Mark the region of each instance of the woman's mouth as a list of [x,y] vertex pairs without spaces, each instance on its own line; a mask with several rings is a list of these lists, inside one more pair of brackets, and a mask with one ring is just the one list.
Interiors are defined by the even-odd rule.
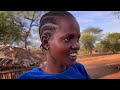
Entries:
[[72,53],[70,54],[69,55],[69,59],[72,60],[76,60],[77,58],[77,53]]
[[74,53],[70,54],[70,56],[75,57],[77,56],[77,53]]

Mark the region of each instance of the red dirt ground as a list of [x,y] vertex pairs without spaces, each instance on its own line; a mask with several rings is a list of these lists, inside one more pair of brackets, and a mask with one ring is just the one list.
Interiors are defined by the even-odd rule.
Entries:
[[78,57],[77,61],[83,64],[85,67],[88,73],[92,79],[120,79],[120,68],[119,70],[120,66],[120,54],[112,54],[110,55],[103,55],[89,56],[78,56]]

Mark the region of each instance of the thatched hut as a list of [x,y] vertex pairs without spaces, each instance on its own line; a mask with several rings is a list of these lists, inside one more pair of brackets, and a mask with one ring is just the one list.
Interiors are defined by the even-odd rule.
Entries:
[[40,49],[31,49],[31,53],[32,53],[43,61],[46,61],[46,53]]
[[42,60],[38,57],[34,55],[34,54],[29,51],[28,50],[16,47],[7,46],[4,46],[0,47],[0,79],[13,79],[17,77],[21,74],[31,69],[40,65],[43,61],[44,60]]

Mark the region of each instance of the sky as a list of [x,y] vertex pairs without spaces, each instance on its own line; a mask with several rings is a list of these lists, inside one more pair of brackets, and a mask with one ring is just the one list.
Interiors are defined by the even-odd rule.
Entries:
[[[114,11],[69,11],[76,19],[80,26],[80,32],[84,31],[83,30],[88,28],[89,27],[93,27],[102,29],[104,34],[107,33],[113,33],[117,32],[120,33],[120,18],[118,19],[119,18],[112,13]],[[38,36],[38,34],[34,34],[33,37],[39,38],[35,40],[34,42],[35,46],[36,44],[40,44],[39,34]]]
[[105,33],[111,32],[109,33],[119,32],[120,34],[120,17],[119,20],[117,16],[113,14],[113,11],[68,11],[74,15],[72,16],[76,16],[75,17],[78,22],[80,26],[80,30],[82,31],[87,28],[89,27],[93,27],[102,29],[104,34]]

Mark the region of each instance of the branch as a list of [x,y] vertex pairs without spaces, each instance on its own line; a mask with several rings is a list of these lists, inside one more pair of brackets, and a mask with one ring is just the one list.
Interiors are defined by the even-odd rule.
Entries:
[[24,18],[32,21],[35,20],[28,17],[24,16]]
[[27,38],[31,30],[32,24],[34,22],[35,10],[32,17],[32,20],[30,24],[29,31],[27,33]]
[[39,25],[38,24],[34,24],[31,26],[35,26],[39,27]]

